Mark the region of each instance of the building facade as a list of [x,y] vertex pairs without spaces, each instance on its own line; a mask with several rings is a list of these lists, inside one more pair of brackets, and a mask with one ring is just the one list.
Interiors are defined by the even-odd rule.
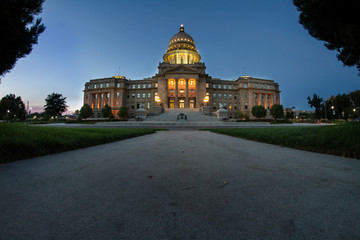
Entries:
[[272,105],[276,103],[280,104],[280,96],[279,85],[272,80],[261,79],[248,76],[242,76],[235,80],[223,80],[218,78],[214,78],[206,74],[206,68],[205,63],[200,62],[201,58],[195,46],[193,38],[184,31],[183,25],[181,25],[180,31],[170,39],[169,46],[163,58],[163,62],[158,65],[158,72],[155,76],[138,80],[130,80],[122,76],[116,76],[108,78],[96,79],[91,80],[85,84],[84,97],[84,104],[89,104],[93,110],[94,117],[101,117],[101,109],[107,104],[112,107],[115,116],[120,107],[125,106],[129,109],[129,117],[135,117],[135,112],[142,104],[147,111],[151,114],[160,114],[163,108],[201,108],[205,114],[209,114],[218,110],[222,104],[228,111],[229,118],[236,118],[238,113],[242,112],[251,117],[251,108],[256,105],[263,105],[266,109],[270,109]]

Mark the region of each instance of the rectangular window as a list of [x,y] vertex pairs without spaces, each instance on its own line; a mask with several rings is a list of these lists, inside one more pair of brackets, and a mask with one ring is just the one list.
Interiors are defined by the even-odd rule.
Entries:
[[221,99],[222,98],[221,94],[218,94],[218,98]]
[[254,98],[256,99],[257,98],[257,94],[254,94]]
[[267,89],[270,89],[270,85],[267,85]]
[[227,99],[227,94],[223,94],[224,99]]
[[143,88],[145,89],[146,88],[146,84],[143,84]]
[[245,82],[244,84],[244,88],[247,88],[247,84]]
[[213,109],[216,109],[217,107],[217,103],[215,101],[213,104]]
[[229,100],[233,99],[232,98],[232,94],[229,94]]
[[174,89],[170,89],[169,91],[170,93],[174,93]]
[[139,85],[138,83],[137,88],[140,89],[141,87],[140,83]]
[[223,85],[223,89],[226,89],[226,85]]
[[213,88],[215,89],[216,88],[216,84],[213,84]]
[[179,91],[180,93],[184,93],[186,91],[184,89],[180,89]]
[[232,89],[232,85],[228,85],[228,89],[231,90]]
[[221,89],[221,85],[219,84],[218,83],[218,88]]
[[95,96],[95,99],[99,98],[98,97],[97,93]]
[[132,86],[132,89],[135,89],[136,87],[136,85],[134,83]]
[[94,89],[98,88],[97,87],[97,84],[94,84]]
[[108,98],[110,98],[110,93],[107,93],[106,96]]
[[148,88],[151,88],[151,84],[152,83],[148,84]]
[[103,94],[101,94],[100,97],[103,98]]
[[148,98],[151,98],[151,93],[148,93]]
[[248,109],[248,103],[245,103],[245,109]]
[[255,83],[254,87],[257,88],[257,83]]
[[244,97],[247,98],[247,93],[246,94],[245,92]]
[[135,108],[135,104],[133,102],[131,105],[132,110],[133,109]]
[[135,98],[135,93],[132,93],[132,98]]
[[216,94],[214,92],[213,96],[213,99],[216,99]]
[[151,107],[151,103],[149,102],[147,102],[147,108],[150,109]]
[[104,84],[107,86],[105,87],[109,87],[109,83]]
[[142,94],[142,98],[146,99],[144,98],[146,98],[146,94],[144,93]]
[[267,99],[269,99],[269,95],[267,95]]
[[101,82],[100,87],[101,88],[103,88],[103,84]]
[[120,95],[120,93],[118,91],[116,94],[116,97],[119,97]]
[[137,99],[140,99],[140,93],[137,93]]
[[189,91],[190,93],[194,93],[196,91],[194,89],[190,89]]
[[206,83],[206,88],[209,88],[209,83]]
[[264,87],[264,85],[262,83],[261,86],[262,90]]
[[121,85],[120,83],[117,83],[117,86],[118,88],[122,86]]
[[157,88],[158,87],[158,83],[155,83],[155,87]]

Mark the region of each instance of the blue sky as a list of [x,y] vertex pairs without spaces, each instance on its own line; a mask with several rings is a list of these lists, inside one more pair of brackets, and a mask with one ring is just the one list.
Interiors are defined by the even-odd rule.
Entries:
[[11,92],[21,97],[26,104],[27,100],[35,111],[42,111],[46,96],[55,91],[66,97],[70,112],[82,107],[84,83],[92,79],[118,75],[120,65],[120,74],[134,80],[152,76],[157,72],[157,66],[166,50],[170,39],[179,29],[180,24],[184,24],[185,31],[192,36],[210,76],[227,80],[231,80],[244,75],[274,80],[280,85],[282,105],[299,109],[310,109],[305,98],[316,93],[324,98],[341,93],[345,93],[360,89],[360,78],[355,67],[344,67],[336,58],[336,52],[327,50],[321,42],[311,37],[298,22],[298,13],[291,1],[279,0],[227,0],[217,1],[201,0],[183,1],[161,0],[157,1],[125,0],[119,1],[49,0],[44,3],[41,16],[46,28],[30,55],[20,60],[12,71],[4,76],[0,85],[0,98]]

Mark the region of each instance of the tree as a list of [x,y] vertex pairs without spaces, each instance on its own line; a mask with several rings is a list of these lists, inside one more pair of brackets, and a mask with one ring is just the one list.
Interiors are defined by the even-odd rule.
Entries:
[[315,110],[315,115],[318,120],[321,116],[320,117],[321,112],[321,108],[323,100],[324,99],[320,97],[314,93],[312,100],[309,96],[308,99],[307,97],[308,103],[312,109],[314,106]]
[[270,113],[274,119],[275,121],[276,122],[278,118],[282,118],[284,114],[283,113],[284,109],[283,111],[283,106],[279,104],[275,104],[271,106]]
[[112,109],[107,103],[104,107],[104,108],[101,109],[101,113],[104,118],[108,118],[113,119],[114,117],[112,113]]
[[121,106],[117,114],[121,119],[125,119],[125,121],[128,117],[128,108],[126,106],[122,106],[122,108]]
[[31,53],[33,45],[37,44],[39,35],[45,30],[45,26],[41,22],[41,18],[34,19],[35,16],[42,12],[42,5],[45,0],[0,0],[0,19],[2,36],[0,47],[0,76],[2,76],[14,67],[18,59],[22,58]]
[[46,99],[45,98],[46,103],[44,106],[45,113],[54,118],[61,116],[62,113],[66,111],[68,106],[66,104],[66,97],[63,97],[62,94],[56,93],[51,93],[53,94],[49,94]]
[[257,106],[253,106],[251,111],[252,115],[256,117],[259,122],[259,120],[260,118],[265,117],[267,113],[265,108],[263,107],[265,106],[259,105],[255,105]]
[[299,19],[299,23],[308,31],[310,35],[318,40],[325,41],[324,45],[330,50],[335,50],[338,52],[337,56],[338,60],[342,61],[346,66],[356,66],[360,72],[360,22],[358,18],[358,1],[351,1],[305,0],[293,0],[293,2],[300,14]]
[[93,113],[92,112],[92,111],[91,107],[87,104],[85,104],[82,108],[81,106],[80,113],[81,114],[79,114],[81,118],[86,118],[84,119],[91,117]]
[[19,119],[24,120],[26,115],[25,105],[19,96],[17,97],[13,94],[9,94],[2,98],[0,102],[0,113],[1,119],[7,119],[11,120],[19,118]]

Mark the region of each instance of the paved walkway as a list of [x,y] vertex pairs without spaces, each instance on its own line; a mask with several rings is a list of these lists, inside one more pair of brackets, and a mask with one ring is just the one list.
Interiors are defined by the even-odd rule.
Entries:
[[0,239],[222,239],[360,239],[360,161],[358,160],[279,147],[202,131],[162,131],[155,134],[69,152],[6,164],[0,166]]

